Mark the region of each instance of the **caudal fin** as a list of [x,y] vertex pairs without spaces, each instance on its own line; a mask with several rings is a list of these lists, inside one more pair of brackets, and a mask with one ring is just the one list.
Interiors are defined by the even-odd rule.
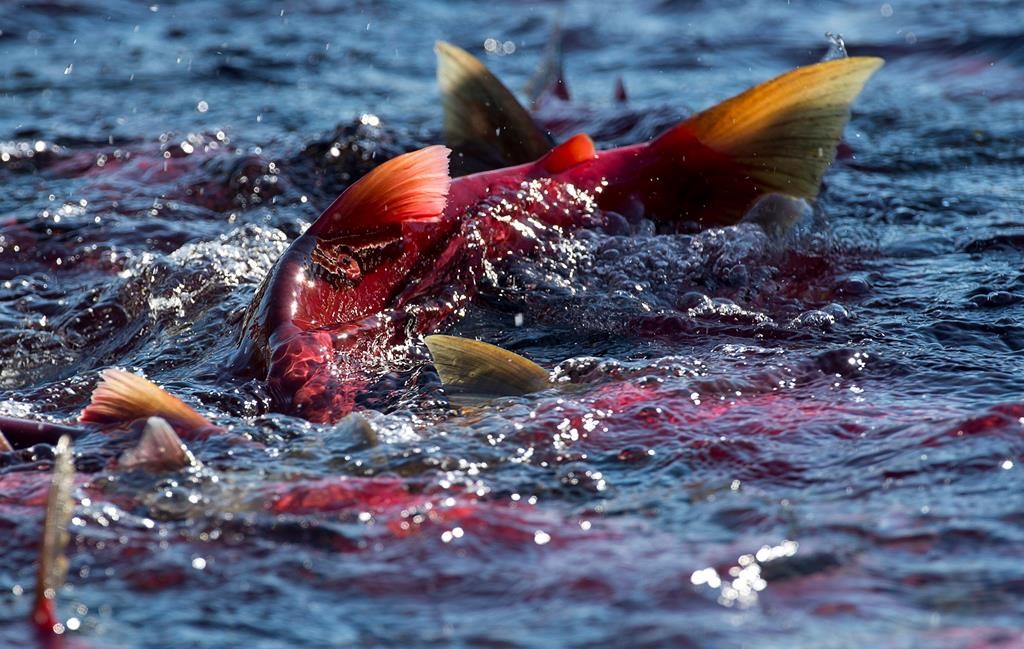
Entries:
[[446,392],[453,403],[468,406],[506,396],[518,396],[551,388],[548,372],[535,363],[521,356],[487,343],[459,337],[440,335],[434,335],[424,338]]
[[211,422],[180,400],[145,378],[122,370],[108,369],[101,374],[101,380],[92,394],[91,402],[81,413],[79,421],[104,425],[121,425],[152,417],[161,417],[169,423],[186,431],[208,431],[214,428]]
[[74,470],[70,437],[64,436],[59,441],[55,450],[53,469],[38,559],[35,599],[31,619],[39,630],[48,634],[61,632],[54,605],[57,592],[63,584],[67,573],[68,561],[65,552],[69,540],[68,527],[74,507],[72,492],[74,481]]
[[0,452],[9,452],[13,451],[13,447],[0,430]]
[[855,57],[824,62],[796,69],[744,92],[694,116],[667,132],[651,143],[652,148],[664,154],[692,152],[694,139],[707,150],[689,171],[699,176],[706,187],[698,213],[689,215],[696,220],[723,224],[736,222],[759,196],[774,192],[810,200],[817,196],[823,175],[833,160],[839,139],[850,115],[850,106],[867,80],[884,62],[875,57]]
[[444,113],[444,140],[456,153],[453,163],[460,172],[474,172],[532,162],[550,150],[554,143],[550,136],[536,124],[531,116],[504,84],[494,76],[486,66],[470,53],[450,43],[440,41],[434,46],[438,59],[437,73]]

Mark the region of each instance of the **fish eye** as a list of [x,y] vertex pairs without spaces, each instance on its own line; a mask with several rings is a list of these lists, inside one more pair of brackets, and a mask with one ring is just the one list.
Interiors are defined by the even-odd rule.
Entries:
[[353,256],[347,253],[343,253],[338,256],[336,261],[338,272],[350,281],[355,283],[362,279],[362,269],[357,259]]
[[334,286],[339,288],[343,286],[351,288],[359,284],[363,277],[364,271],[359,259],[354,252],[344,245],[318,245],[312,252],[312,273],[322,278]]

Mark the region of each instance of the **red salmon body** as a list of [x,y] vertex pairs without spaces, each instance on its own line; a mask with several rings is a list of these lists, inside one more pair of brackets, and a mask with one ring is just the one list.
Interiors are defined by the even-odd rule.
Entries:
[[450,180],[447,149],[438,145],[406,154],[379,166],[350,187],[286,250],[260,287],[246,315],[236,367],[266,376],[277,409],[315,421],[336,421],[352,410],[361,391],[403,356],[403,345],[458,318],[474,294],[477,278],[493,270],[488,265],[507,256],[530,254],[535,231],[553,227],[566,231],[601,222],[603,212],[640,213],[663,224],[685,221],[711,226],[736,223],[759,197],[775,192],[811,200],[816,194],[849,114],[849,105],[881,60],[855,57],[800,68],[732,98],[689,119],[650,142],[598,152],[587,135],[577,135],[534,162]]

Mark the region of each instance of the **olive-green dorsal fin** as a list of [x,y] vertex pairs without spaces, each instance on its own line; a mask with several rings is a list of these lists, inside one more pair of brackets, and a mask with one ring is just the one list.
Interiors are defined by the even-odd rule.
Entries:
[[444,140],[455,152],[452,162],[461,171],[478,171],[532,162],[550,150],[554,143],[550,136],[538,126],[530,115],[514,96],[481,61],[461,48],[440,40],[435,47],[438,59],[438,77],[444,114]]
[[506,396],[518,396],[551,388],[546,370],[528,359],[490,344],[470,339],[444,335],[433,335],[424,338],[446,392],[451,400],[458,405],[470,405]]

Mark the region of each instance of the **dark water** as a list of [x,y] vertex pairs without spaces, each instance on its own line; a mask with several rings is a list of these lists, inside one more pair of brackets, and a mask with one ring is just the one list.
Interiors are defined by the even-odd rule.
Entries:
[[[141,371],[260,447],[217,440],[192,445],[206,469],[167,476],[116,473],[102,467],[122,446],[97,433],[77,444],[82,484],[60,613],[86,646],[145,647],[550,647],[1022,647],[1024,610],[1024,324],[1024,7],[1015,2],[642,2],[632,3],[160,2],[10,2],[0,12],[0,413],[67,421],[86,403],[100,370],[113,365]],[[515,261],[485,287],[455,332],[507,346],[588,387],[523,398],[458,417],[444,405],[433,370],[418,360],[365,397],[381,444],[368,448],[349,431],[270,413],[264,386],[225,375],[243,309],[278,253],[350,181],[386,158],[440,139],[432,42],[444,38],[475,51],[514,89],[530,77],[557,16],[561,16],[573,107],[560,109],[565,129],[593,132],[602,145],[641,141],[686,114],[824,53],[826,31],[842,32],[852,54],[876,54],[889,60],[857,103],[843,159],[829,172],[818,212],[782,242],[749,225],[689,235],[583,233],[551,244],[548,257]],[[0,477],[0,641],[26,647],[43,474],[47,448],[7,455]],[[611,101],[619,75],[630,93],[627,106]],[[282,495],[309,505],[268,512]],[[490,38],[504,55],[485,53]]]

